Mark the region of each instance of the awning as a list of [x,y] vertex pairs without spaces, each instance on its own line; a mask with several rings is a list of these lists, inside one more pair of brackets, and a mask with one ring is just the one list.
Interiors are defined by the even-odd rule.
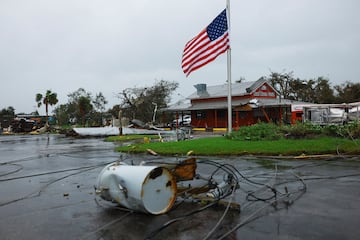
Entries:
[[[243,99],[241,100],[233,100],[232,103],[232,108],[233,108],[237,111],[249,111],[254,108],[263,107],[271,107],[290,106],[292,102],[288,101],[285,101],[283,98],[280,102],[279,99]],[[188,109],[189,110],[199,110],[220,109],[227,109],[227,101],[218,101],[216,102],[196,102],[191,105]]]

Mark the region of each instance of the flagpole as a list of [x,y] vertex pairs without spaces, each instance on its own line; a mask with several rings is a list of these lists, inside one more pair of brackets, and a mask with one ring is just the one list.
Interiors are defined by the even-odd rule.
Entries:
[[[232,131],[232,102],[231,75],[231,42],[227,51],[227,72],[228,92],[227,101],[228,107],[228,133],[230,134]],[[230,0],[227,0],[226,3],[227,20],[228,24],[229,40],[231,35],[230,28]]]

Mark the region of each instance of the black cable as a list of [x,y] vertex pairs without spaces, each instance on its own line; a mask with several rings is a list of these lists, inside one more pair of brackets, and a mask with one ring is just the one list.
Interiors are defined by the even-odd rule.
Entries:
[[[271,186],[270,186],[267,184],[263,184],[263,186],[255,191],[251,192],[248,193],[246,197],[247,200],[250,201],[267,201],[274,198],[276,199],[277,197],[278,190],[274,187],[276,183],[277,177],[277,165],[275,165],[275,176],[273,178],[274,180],[274,184]],[[270,189],[273,195],[267,198],[262,198],[255,196],[255,193],[261,190],[263,189],[261,188],[265,188]],[[253,199],[250,199],[250,197],[253,197]]]
[[3,163],[1,164],[0,165],[0,166],[7,165],[17,166],[18,168],[14,170],[8,172],[0,175],[0,177],[1,177],[15,173],[21,171],[23,168],[23,166],[19,164],[11,163]]
[[210,238],[210,237],[220,225],[229,210],[233,200],[235,196],[236,186],[236,184],[233,184],[232,188],[230,201],[228,203],[226,209],[225,209],[223,214],[220,218],[216,224],[212,229],[205,237],[204,240],[206,240]]
[[[261,208],[256,211],[246,219],[238,224],[234,229],[227,233],[228,234],[245,225],[250,222],[256,220],[262,216],[255,217],[262,210],[271,205],[275,207],[275,209],[280,210],[274,204],[279,202],[281,199],[288,206],[294,203],[298,199],[306,192],[307,188],[305,181],[306,180],[333,179],[354,176],[359,176],[360,174],[350,174],[337,176],[315,177],[302,178],[298,176],[294,173],[292,173],[295,177],[294,179],[290,179],[285,176],[275,176],[279,179],[285,180],[276,183],[272,186],[254,181],[240,172],[233,166],[229,164],[218,163],[214,161],[208,160],[206,161],[201,161],[198,163],[208,164],[216,167],[215,171],[211,173],[211,178],[212,177],[221,170],[229,174],[229,175],[233,175],[235,179],[239,180],[239,176],[243,179],[252,184],[261,185],[260,191],[262,188],[270,189],[273,195],[267,199],[264,198],[262,199],[258,197],[258,199],[267,203],[264,207]],[[200,212],[197,210],[171,220],[167,222],[159,228],[151,233],[146,239],[151,239],[162,230],[167,227],[174,223],[183,219],[189,215],[189,216],[198,212]],[[288,191],[285,185],[285,192],[280,192],[278,189],[279,186],[290,183],[300,181],[303,186],[295,191]],[[326,164],[334,159],[324,160],[327,162],[318,163],[302,164],[302,165],[293,167],[288,170],[293,170],[304,167],[317,166],[321,165]],[[284,200],[282,199],[290,198],[295,195],[300,192],[295,199]],[[224,235],[219,239],[223,239],[229,235]],[[221,220],[220,218],[217,225],[220,224]],[[210,236],[213,232],[209,232],[208,235]],[[253,203],[249,202],[248,207]],[[255,190],[253,193],[255,194]]]
[[[221,169],[228,173],[229,174],[231,174],[236,177],[238,182],[239,182],[239,177],[238,179],[237,174],[241,176],[242,178],[250,183],[257,185],[261,185],[263,187],[270,189],[273,194],[273,195],[267,198],[263,198],[257,197],[253,194],[256,192],[252,192],[248,193],[246,199],[249,201],[259,201],[257,200],[266,201],[276,198],[278,192],[275,188],[263,183],[259,183],[252,180],[245,176],[232,165],[228,164],[223,164],[215,162],[215,161],[208,160],[206,161],[200,161],[200,163],[208,164],[216,166],[218,168],[215,172]],[[250,197],[254,197],[251,200]]]
[[218,203],[218,201],[214,201],[214,202],[208,204],[203,207],[200,208],[187,213],[181,216],[168,221],[165,223],[160,227],[153,231],[145,237],[145,240],[149,240],[156,236],[157,234],[167,227],[174,223],[182,220],[188,217],[205,210]]
[[15,177],[3,179],[0,179],[0,182],[15,180],[20,179],[32,177],[34,177],[46,175],[52,174],[65,172],[78,170],[90,168],[95,168],[107,165],[108,164],[113,163],[113,161],[111,162],[98,164],[94,165],[86,166],[75,168],[66,169],[54,171],[49,172],[45,172],[36,174],[27,175]]
[[[235,194],[234,193],[236,190],[238,184],[238,180],[239,180],[237,175],[236,172],[238,172],[232,165],[226,164],[222,164],[209,160],[211,161],[202,162],[204,161],[198,162],[212,165],[217,167],[217,169],[211,174],[211,178],[212,178],[214,174],[220,170],[220,169],[227,173],[234,178],[232,181],[236,181],[232,183],[232,191],[228,192],[221,196],[220,195],[216,198],[214,202],[208,204],[203,207],[187,213],[179,217],[173,219],[165,223],[160,227],[153,231],[144,238],[147,240],[151,239],[154,237],[160,232],[164,229],[176,222],[180,221],[188,217],[205,210],[214,205],[218,203],[220,200],[225,198],[231,194]],[[223,214],[224,218],[230,206],[230,203]],[[220,220],[218,224],[222,223],[221,222]]]
[[300,192],[300,195],[294,200],[296,200],[302,196],[306,191],[307,187],[303,179],[300,177],[294,174],[294,176],[298,178],[298,182],[299,181],[303,184],[303,188],[296,191],[285,194],[279,198],[275,199],[274,200],[269,202],[264,206],[255,211],[255,212],[242,221],[234,227],[229,231],[221,236],[218,240],[222,240],[229,236],[230,234],[238,229],[243,226],[261,217],[262,216],[255,217],[258,213],[267,207],[272,205],[276,203],[280,200],[290,196],[291,195]]
[[88,171],[92,170],[97,168],[98,167],[94,167],[92,168],[87,168],[78,172],[69,174],[60,178],[54,180],[48,183],[43,186],[38,190],[31,193],[23,197],[17,199],[11,200],[7,202],[0,203],[0,207],[14,203],[20,201],[27,199],[36,197],[40,196],[43,191],[49,186],[54,183],[64,179],[68,177],[82,173]]
[[214,171],[218,171],[218,169],[221,169],[225,172],[231,175],[236,178],[237,181],[239,181],[238,175],[235,173],[241,173],[232,165],[228,164],[220,163],[210,160],[205,160],[207,161],[199,161],[199,163],[206,164],[218,167],[219,168]]

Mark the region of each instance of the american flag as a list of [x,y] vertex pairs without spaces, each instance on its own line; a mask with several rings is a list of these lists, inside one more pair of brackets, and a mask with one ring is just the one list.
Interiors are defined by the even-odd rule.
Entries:
[[200,68],[210,62],[216,59],[216,57],[225,52],[230,46],[228,28],[226,13],[226,9],[224,9],[210,24],[195,37],[186,44],[183,52],[182,65],[183,72],[188,76],[192,72]]

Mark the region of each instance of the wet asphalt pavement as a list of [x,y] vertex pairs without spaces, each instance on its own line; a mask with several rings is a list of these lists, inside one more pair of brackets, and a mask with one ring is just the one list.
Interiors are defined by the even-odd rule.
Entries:
[[198,173],[221,175],[221,171],[214,170],[214,165],[202,164],[201,161],[227,164],[237,169],[229,168],[238,175],[240,187],[232,198],[228,198],[226,202],[235,202],[241,205],[241,212],[234,209],[227,210],[225,206],[209,206],[187,199],[180,199],[168,213],[156,216],[124,210],[114,204],[104,201],[95,195],[94,187],[98,174],[107,163],[118,161],[137,164],[141,161],[175,161],[182,158],[159,157],[147,155],[129,155],[115,152],[113,143],[104,142],[101,138],[83,139],[70,138],[60,135],[39,135],[33,136],[21,135],[19,136],[0,136],[0,239],[125,239],[343,239],[360,239],[360,157],[338,157],[324,160],[302,160],[269,158],[241,157],[222,158],[218,157],[199,157]]

